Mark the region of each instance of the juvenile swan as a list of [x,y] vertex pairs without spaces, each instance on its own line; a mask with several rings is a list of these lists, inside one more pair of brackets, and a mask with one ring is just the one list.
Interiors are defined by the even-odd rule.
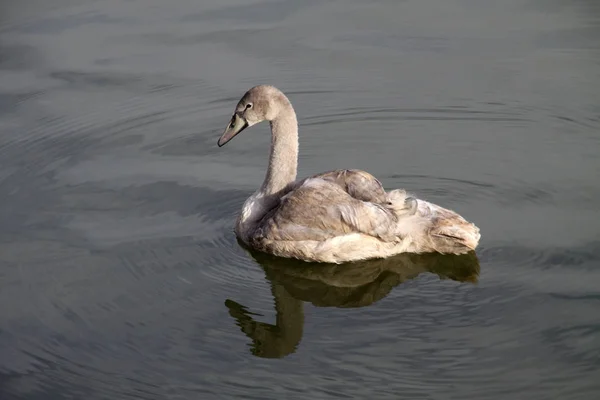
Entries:
[[246,200],[234,227],[238,239],[251,248],[278,256],[318,262],[339,263],[375,258],[383,258],[405,252],[419,253],[434,252],[460,254],[475,249],[480,238],[479,229],[454,212],[423,200],[409,197],[404,190],[385,191],[380,182],[370,174],[359,170],[338,170],[326,172],[296,181],[298,154],[298,126],[295,112],[288,98],[274,86],[260,85],[252,88],[241,98],[227,127],[217,143],[220,148],[246,128],[265,120],[270,122],[272,138],[268,168],[262,186]]

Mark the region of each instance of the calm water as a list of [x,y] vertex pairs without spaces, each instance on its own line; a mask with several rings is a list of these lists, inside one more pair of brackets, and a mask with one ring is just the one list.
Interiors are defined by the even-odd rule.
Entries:
[[[600,393],[600,6],[596,0],[447,0],[409,1],[75,0],[2,2],[0,21],[0,399],[398,399],[597,399]],[[268,124],[257,126],[219,150],[215,144],[241,94],[257,83],[272,83],[287,92],[298,112],[301,126],[300,175],[338,168],[362,168],[379,177],[387,188],[402,187],[457,211],[480,226],[483,236],[477,255],[455,257],[409,255],[348,266],[305,265],[249,253],[238,245],[231,228],[243,200],[262,182],[269,142]]]

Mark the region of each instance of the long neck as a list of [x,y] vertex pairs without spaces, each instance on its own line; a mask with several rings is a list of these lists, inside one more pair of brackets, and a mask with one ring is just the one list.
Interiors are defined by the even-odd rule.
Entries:
[[272,140],[268,168],[261,190],[265,194],[272,194],[278,192],[288,184],[296,179],[297,174],[298,152],[298,125],[296,115],[290,103],[288,103],[279,113],[277,117],[271,121]]

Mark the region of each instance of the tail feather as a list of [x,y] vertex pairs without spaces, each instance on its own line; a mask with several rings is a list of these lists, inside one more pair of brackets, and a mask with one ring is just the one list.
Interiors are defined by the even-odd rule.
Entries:
[[446,252],[450,252],[454,253],[456,247],[464,247],[469,250],[475,250],[478,244],[480,237],[479,229],[473,224],[463,220],[464,221],[452,221],[453,225],[447,225],[445,224],[450,221],[444,221],[445,223],[433,225],[430,234],[437,251],[445,253]]
[[413,222],[413,226],[420,226],[418,233],[412,237],[416,247],[422,247],[421,252],[434,251],[442,253],[460,254],[473,250],[477,247],[481,236],[478,227],[466,220],[456,212],[452,211],[422,200],[418,200],[418,210],[414,217],[419,219],[418,223]]
[[480,237],[479,228],[474,225],[455,212],[432,203],[412,197],[405,190],[398,189],[387,192],[387,206],[395,215],[398,219],[397,229],[395,234],[404,241],[407,251],[420,253],[433,252],[456,254],[462,254],[477,248]]

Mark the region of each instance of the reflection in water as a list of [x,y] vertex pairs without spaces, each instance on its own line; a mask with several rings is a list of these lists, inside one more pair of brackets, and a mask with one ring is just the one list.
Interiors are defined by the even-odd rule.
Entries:
[[[365,399],[591,399],[599,397],[600,343],[600,139],[600,0],[413,1],[343,1],[241,0],[166,1],[23,0],[0,3],[0,400],[119,399]],[[301,176],[349,166],[370,171],[390,188],[399,187],[469,215],[486,233],[477,256],[486,269],[477,285],[457,283],[428,274],[394,287],[426,270],[456,280],[476,281],[478,267],[464,257],[410,256],[342,266],[308,265],[256,256],[264,271],[234,242],[232,227],[242,204],[264,177],[269,127],[256,127],[248,141],[235,142],[224,157],[214,141],[240,92],[257,83],[272,83],[289,93],[301,117]],[[298,352],[275,362],[250,355],[247,342],[263,357],[285,357],[301,342]],[[362,308],[315,308],[311,305]],[[252,339],[240,334],[236,321]],[[276,300],[276,317],[269,284]]]
[[423,254],[401,254],[391,258],[371,260],[340,265],[330,264],[308,263],[296,260],[279,258],[247,249],[258,263],[262,266],[271,285],[271,290],[275,301],[276,319],[275,325],[257,321],[252,317],[261,315],[249,311],[246,307],[229,299],[224,302],[230,314],[244,333],[252,340],[251,351],[255,356],[267,358],[281,358],[294,352],[302,339],[304,321],[303,302],[309,302],[318,307],[365,307],[375,303],[389,294],[394,287],[425,272],[436,274],[442,279],[451,279],[455,281],[477,283],[480,269],[478,258],[474,252],[462,255],[443,255],[435,253]]

